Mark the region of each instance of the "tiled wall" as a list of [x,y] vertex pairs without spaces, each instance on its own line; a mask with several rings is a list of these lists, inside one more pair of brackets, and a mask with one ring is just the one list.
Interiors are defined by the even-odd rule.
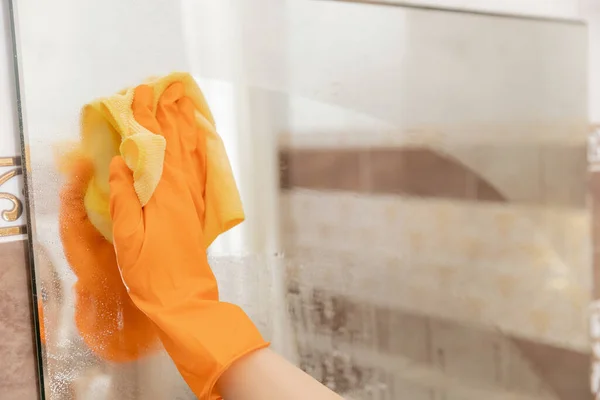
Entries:
[[[368,147],[339,145],[353,141],[351,134],[332,145],[333,137],[320,136],[329,145],[319,148],[316,136],[308,146],[289,145],[294,139],[284,139],[281,152],[283,233],[293,291],[301,299],[295,319],[298,332],[308,331],[308,338],[301,348],[309,367],[340,385],[349,385],[332,366],[322,366],[317,355],[328,346],[316,347],[315,334],[343,355],[351,354],[351,364],[340,368],[363,371],[358,367],[371,365],[375,370],[356,377],[356,388],[369,375],[371,389],[393,399],[407,392],[415,399],[526,398],[553,399],[589,399],[588,379],[589,359],[586,316],[591,290],[589,246],[589,215],[585,207],[586,152],[583,143],[558,143],[487,146],[456,146],[445,152],[437,145],[381,146],[373,137]],[[309,316],[300,305],[313,297],[315,314]],[[410,367],[401,367],[408,359]]]
[[[585,28],[579,25],[412,10],[339,2],[263,1],[285,16],[285,25],[243,8],[239,23],[244,50],[233,72],[228,57],[199,59],[211,48],[198,46],[199,69],[208,77],[229,80],[271,91],[273,103],[271,119],[281,126],[281,224],[295,318],[298,335],[309,330],[300,357],[323,381],[350,391],[368,381],[374,398],[422,397],[439,399],[528,398],[587,399],[589,358],[585,309],[590,298],[589,214],[585,210],[585,139],[588,127],[586,103]],[[385,345],[378,351],[379,330],[395,333],[394,339],[411,343],[432,355],[416,367],[408,355],[388,358]],[[385,321],[406,316],[425,328],[413,336]],[[333,322],[339,303],[355,319]],[[341,340],[334,330],[349,330],[342,337],[370,337],[362,347],[359,339]],[[378,319],[382,307],[398,317]],[[391,368],[371,368],[389,362]],[[358,326],[368,332],[350,333]],[[485,41],[472,32],[485,32]],[[322,299],[311,305],[313,296]]]
[[1,397],[8,399],[36,399],[38,395],[36,353],[32,326],[30,286],[30,278],[28,273],[27,250],[27,244],[24,240],[0,243],[0,322],[0,371],[0,389]]
[[[440,135],[439,130],[377,134],[367,117],[331,123],[343,135],[327,135],[310,128],[300,141],[296,132],[281,142],[310,142],[312,150],[285,149],[282,154],[283,166],[281,207],[289,283],[289,301],[301,347],[299,355],[304,368],[353,397],[358,387],[370,392],[371,398],[444,400],[485,399],[587,399],[588,354],[583,307],[589,299],[588,250],[585,246],[590,217],[583,210],[584,147],[581,130],[582,79],[560,80],[561,108],[551,96],[539,97],[539,91],[550,86],[536,71],[579,77],[579,73],[556,58],[555,46],[578,56],[577,33],[545,27],[541,33],[529,32],[522,21],[508,21],[488,36],[500,47],[507,42],[525,43],[502,60],[472,36],[460,14],[441,24],[426,23],[427,13],[380,12],[381,8],[353,8],[339,29],[326,34],[339,15],[336,5],[296,1],[285,19],[259,16],[261,29],[244,29],[250,48],[247,61],[248,83],[339,103],[409,128],[434,114],[443,125],[476,114],[500,123],[521,110],[544,111],[533,119],[556,115],[577,120],[530,127],[460,125]],[[31,2],[22,9],[33,27],[28,32],[28,98],[31,117],[29,139],[41,150],[49,145],[44,139],[76,132],[76,109],[90,98],[160,69],[184,64],[183,41],[167,23],[160,24],[171,36],[148,25],[149,32],[176,40],[146,41],[148,62],[114,66],[109,75],[103,62],[88,63],[101,53],[89,53],[88,38],[96,34],[99,24],[86,26],[83,35],[67,35],[70,24],[58,24],[39,11],[40,4]],[[36,213],[49,215],[46,227],[54,224],[58,181],[46,162],[34,163],[37,195]],[[97,11],[73,0],[49,4],[52,14],[61,18],[75,10],[92,22]],[[74,77],[89,83],[71,91],[62,111],[48,107],[48,99],[35,93],[52,95],[72,82]],[[51,45],[64,47],[66,59],[53,58],[55,52],[39,51],[48,47],[48,35],[39,35],[40,26],[70,41],[56,40]],[[335,112],[316,114],[312,108],[301,122],[322,126]],[[550,37],[554,46],[536,46],[541,52],[531,55],[529,38]],[[132,55],[116,30],[105,39],[124,51],[123,57]],[[170,48],[163,65],[153,63],[157,42]],[[460,52],[480,68],[466,71],[449,50]],[[228,68],[199,68],[210,77],[230,78]],[[153,18],[177,20],[178,14],[148,9]],[[50,80],[38,70],[42,63],[65,79]],[[406,44],[400,37],[425,38],[425,42],[396,51]],[[387,54],[385,71],[379,70],[380,62],[358,64],[355,59],[376,60]],[[368,128],[356,136],[344,133],[358,121]],[[203,57],[206,63],[225,61],[228,66],[239,65],[228,57]],[[414,82],[433,81],[419,98]],[[516,97],[513,89],[519,85],[532,89]],[[430,39],[450,41],[451,46],[436,47]],[[475,22],[480,29],[492,24],[482,17]],[[452,62],[423,62],[442,55]],[[489,76],[515,77],[506,81],[489,80]],[[57,244],[49,229],[46,243]],[[279,26],[282,34],[273,34],[271,23]],[[465,85],[464,79],[474,77],[475,84]],[[452,98],[439,97],[442,87]],[[346,45],[344,49],[331,52],[332,46]],[[33,158],[50,155],[39,150]],[[164,370],[153,369],[150,379]]]
[[[53,2],[23,1],[14,2],[18,8],[18,23],[21,49],[19,60],[22,73],[21,89],[26,112],[25,131],[30,150],[31,180],[31,194],[34,234],[36,241],[36,269],[39,274],[38,282],[48,289],[58,286],[55,291],[47,290],[48,298],[44,305],[48,335],[45,349],[46,359],[45,369],[48,379],[45,389],[47,398],[62,398],[76,391],[78,398],[103,399],[131,399],[137,396],[137,366],[105,366],[87,352],[74,327],[72,285],[75,278],[64,261],[57,226],[58,194],[61,183],[55,167],[53,151],[63,143],[77,139],[79,132],[79,112],[82,105],[97,97],[106,95],[152,75],[158,75],[177,70],[190,70],[186,64],[185,43],[182,30],[180,1],[123,2],[118,0],[99,3],[68,0],[58,0]],[[156,393],[157,398],[175,398],[166,393]],[[53,266],[58,277],[48,273]],[[90,47],[91,42],[100,43]],[[7,59],[12,64],[11,54]],[[12,98],[10,104],[17,105]],[[131,29],[133,20],[136,28]],[[13,397],[28,399],[34,397]],[[156,375],[148,375],[155,380]]]
[[24,239],[25,226],[24,197],[22,191],[22,169],[18,136],[11,36],[9,25],[8,2],[4,1],[0,6],[0,102],[0,189],[0,381],[0,398],[13,399],[36,399],[38,395],[38,383],[35,342],[32,314],[32,306],[27,243]]
[[[528,341],[508,338],[500,333],[391,308],[353,300],[352,293],[345,297],[322,291],[305,292],[294,285],[290,296],[296,327],[300,345],[301,366],[319,379],[342,393],[360,393],[360,398],[379,398],[400,399],[412,392],[415,399],[523,399],[589,399],[586,376],[588,369],[586,355]],[[566,376],[564,370],[571,370]]]
[[[589,399],[589,342],[587,336],[587,305],[591,298],[590,215],[586,207],[586,153],[587,119],[585,70],[554,63],[568,53],[570,59],[584,59],[585,30],[582,26],[506,19],[483,19],[412,12],[394,14],[395,8],[339,7],[323,2],[297,4],[289,12],[300,22],[290,40],[296,51],[285,127],[280,138],[282,174],[282,230],[293,290],[299,293],[298,309],[317,291],[326,327],[311,329],[311,312],[295,314],[297,331],[309,330],[302,355],[327,374],[321,379],[338,381],[341,374],[318,355],[328,347],[309,335],[319,335],[332,349],[342,370],[383,365],[390,367],[369,372],[373,398],[397,398],[407,392],[409,398],[444,399],[494,398]],[[417,364],[409,354],[389,354],[386,336],[400,343],[407,342],[422,350]],[[360,53],[367,60],[377,60],[381,53],[389,54],[384,67],[376,63],[353,63],[348,54]],[[363,29],[359,31],[342,24],[331,34],[324,29],[341,15]],[[341,340],[335,330],[355,331],[358,325],[363,331]],[[490,41],[475,40],[472,31],[485,32]],[[348,36],[354,38],[351,50],[343,51]],[[337,315],[361,315],[342,323]],[[532,56],[531,48],[546,49]],[[372,29],[367,21],[377,21],[378,27]],[[501,47],[507,57],[496,57]],[[310,38],[318,31],[319,41]]]
[[[586,167],[585,148],[583,143],[537,145],[533,143],[486,145],[474,142],[468,145],[440,146],[424,143],[407,143],[403,145],[381,143],[365,147],[349,146],[343,141],[320,148],[315,144],[320,140],[330,140],[332,135],[324,134],[319,138],[308,139],[310,146],[295,145],[293,151],[282,153],[281,166],[287,171],[282,176],[282,185],[311,189],[328,189],[377,194],[400,194],[412,196],[490,202],[516,202],[523,206],[534,205],[583,208],[585,203],[585,182],[582,178]],[[499,162],[505,155],[510,157],[511,162],[506,166]],[[579,179],[570,179],[574,174]],[[368,138],[368,132],[361,135]]]
[[589,190],[590,206],[593,218],[592,221],[592,275],[594,284],[593,291],[593,301],[590,307],[590,328],[593,360],[592,369],[592,389],[594,393],[600,393],[600,285],[598,285],[600,278],[600,167],[600,126],[595,126],[590,136],[588,156],[589,164]]

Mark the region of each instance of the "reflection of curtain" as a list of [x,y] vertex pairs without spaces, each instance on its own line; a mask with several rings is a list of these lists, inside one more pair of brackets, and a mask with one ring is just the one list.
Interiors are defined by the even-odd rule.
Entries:
[[[240,142],[239,137],[238,119],[236,114],[234,85],[228,82],[203,79],[197,79],[198,83],[205,95],[217,123],[218,131],[223,140],[238,186],[241,184],[240,152],[239,146]],[[239,253],[243,251],[244,243],[244,239],[240,228],[236,228],[218,238],[211,248],[211,253]]]
[[[244,203],[247,214],[247,222],[217,240],[211,249],[211,253],[226,254],[260,251],[251,244],[261,233],[255,231],[256,227],[251,227],[254,213],[253,194],[251,183],[252,176],[257,174],[256,167],[252,162],[254,150],[250,138],[253,132],[247,95],[248,91],[244,81],[244,62],[241,31],[240,2],[233,0],[225,0],[217,2],[206,1],[182,0],[183,29],[186,41],[188,61],[193,74],[198,78],[199,84],[206,96],[217,123],[217,129],[225,144]],[[209,65],[218,65],[218,70],[208,68],[206,60],[210,60]]]
[[279,230],[279,190],[277,138],[279,125],[278,118],[285,114],[286,97],[259,89],[248,89],[226,82],[200,79],[199,83],[206,95],[217,122],[218,129],[225,143],[241,194],[246,214],[246,222],[218,239],[211,248],[212,264],[219,281],[223,299],[240,304],[250,315],[272,342],[275,349],[290,358],[294,358],[294,341],[288,326],[284,287],[284,263],[279,254],[281,250]]
[[[212,264],[218,277],[223,298],[240,304],[253,318],[272,342],[274,347],[286,356],[293,358],[293,338],[287,326],[282,259],[277,255],[280,251],[279,224],[279,196],[277,140],[281,120],[286,114],[286,96],[273,95],[249,85],[247,74],[256,56],[249,52],[247,29],[257,30],[269,21],[285,24],[286,1],[270,0],[259,10],[250,2],[234,0],[208,1],[182,0],[183,27],[189,64],[207,98],[217,122],[217,129],[224,141],[242,198],[247,219],[242,225],[223,235],[211,246]],[[275,46],[271,43],[264,48],[277,57],[272,60],[280,75],[286,75],[285,38],[280,36]]]

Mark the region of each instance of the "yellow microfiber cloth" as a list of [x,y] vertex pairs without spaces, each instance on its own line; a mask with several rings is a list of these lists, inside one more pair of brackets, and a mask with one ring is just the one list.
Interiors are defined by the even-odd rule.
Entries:
[[[145,206],[154,200],[156,188],[163,179],[165,158],[170,152],[162,130],[184,126],[188,136],[180,138],[186,146],[178,157],[194,167],[185,169],[184,174],[191,187],[202,188],[192,194],[197,208],[198,222],[203,233],[201,250],[204,252],[217,236],[243,221],[244,217],[241,201],[222,141],[215,129],[214,119],[200,90],[192,77],[185,73],[173,73],[164,77],[150,79],[137,86],[88,104],[82,109],[81,141],[59,159],[59,166],[68,178],[61,192],[59,220],[61,239],[67,260],[78,279],[74,287],[76,299],[75,310],[75,321],[84,341],[95,354],[110,361],[125,362],[134,360],[157,349],[158,337],[153,324],[132,301],[122,280],[113,243],[113,224],[110,212],[110,189],[109,185],[110,163],[118,155],[133,173],[133,188],[141,206]],[[138,123],[140,114],[164,119],[164,129]],[[185,107],[185,113],[162,115],[167,111],[173,111],[170,107]],[[144,99],[144,109],[140,109],[140,98]],[[187,193],[173,193],[176,198]]]
[[[95,173],[85,195],[85,205],[89,219],[99,232],[112,243],[112,225],[109,213],[109,186],[108,177],[109,165],[114,155],[121,155],[134,174],[134,188],[143,207],[152,195],[162,175],[165,146],[164,138],[151,132],[142,126],[135,120],[131,107],[135,88],[131,87],[110,97],[100,99],[83,107],[81,139],[83,152],[93,161]],[[240,198],[222,140],[215,130],[215,122],[204,97],[193,77],[186,73],[173,73],[164,77],[150,79],[143,83],[154,90],[154,107],[163,93],[172,83],[179,82],[183,84],[186,94],[192,101],[196,109],[196,122],[206,133],[206,175],[204,229],[207,248],[220,234],[245,220]]]

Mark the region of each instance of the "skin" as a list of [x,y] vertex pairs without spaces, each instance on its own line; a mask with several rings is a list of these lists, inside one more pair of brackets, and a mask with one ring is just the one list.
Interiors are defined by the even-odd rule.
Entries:
[[222,375],[217,384],[220,391],[226,400],[267,400],[271,399],[302,400],[308,399],[319,400],[341,400],[341,397],[292,364],[269,349],[263,349],[252,353],[236,362]]

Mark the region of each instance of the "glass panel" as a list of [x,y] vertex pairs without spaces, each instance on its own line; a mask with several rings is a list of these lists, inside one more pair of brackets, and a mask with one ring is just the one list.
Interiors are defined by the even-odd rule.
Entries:
[[[194,399],[164,350],[129,362],[109,362],[88,348],[74,320],[81,294],[72,288],[77,281],[65,257],[59,230],[59,194],[65,183],[57,161],[79,136],[80,110],[91,101],[175,70],[190,71],[205,94],[226,147],[245,209],[246,221],[218,239],[208,250],[223,299],[241,305],[272,343],[272,347],[337,392],[350,399],[587,399],[590,356],[585,314],[592,295],[590,214],[585,204],[587,116],[586,28],[576,22],[527,19],[350,2],[293,0],[141,1],[106,0],[102,2],[19,0],[18,29],[31,199],[36,274],[43,305],[46,397],[50,399]],[[101,305],[86,309],[92,319],[102,320]]]

